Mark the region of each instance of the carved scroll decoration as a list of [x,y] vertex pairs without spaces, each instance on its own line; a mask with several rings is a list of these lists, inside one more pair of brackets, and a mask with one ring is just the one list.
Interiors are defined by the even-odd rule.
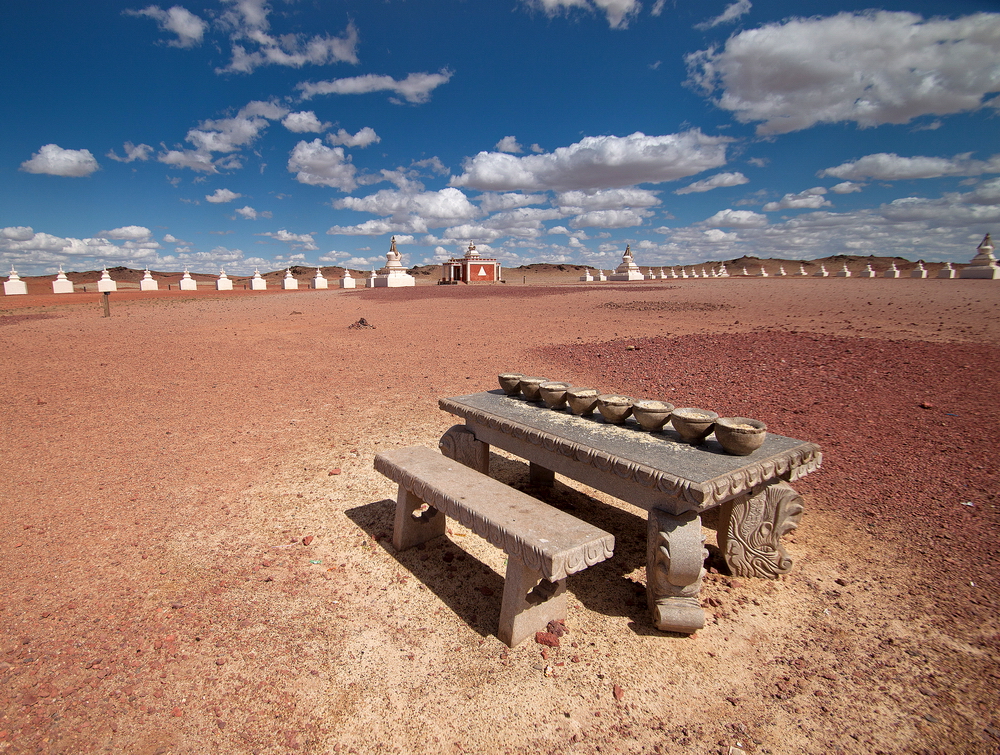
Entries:
[[443,397],[439,402],[440,409],[465,419],[474,421],[500,433],[562,455],[588,465],[602,472],[608,472],[687,504],[693,509],[699,510],[712,507],[755,487],[782,480],[794,481],[819,468],[822,462],[822,453],[817,445],[809,443],[778,456],[701,484],[694,484],[687,480],[644,465],[618,458],[606,452],[576,443],[546,432],[456,402]]
[[649,511],[647,558],[647,597],[654,624],[661,630],[690,633],[704,626],[705,620],[698,596],[705,571],[704,561],[708,554],[704,546],[700,517],[692,511],[676,516],[657,509]]
[[483,474],[489,474],[489,445],[477,440],[472,432],[462,425],[454,425],[445,432],[439,441],[439,449],[443,455],[477,471]]
[[781,544],[781,537],[797,527],[804,508],[802,499],[796,491],[784,482],[762,488],[756,488],[748,494],[742,495],[723,505],[718,535],[720,548],[732,572],[735,576],[774,578],[791,570],[793,562]]

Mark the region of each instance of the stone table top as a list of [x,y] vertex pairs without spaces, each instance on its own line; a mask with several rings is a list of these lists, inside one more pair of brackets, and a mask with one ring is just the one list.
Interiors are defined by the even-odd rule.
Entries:
[[554,410],[541,403],[527,401],[523,396],[506,396],[500,389],[462,396],[439,399],[439,408],[469,421],[547,450],[686,503],[698,511],[710,508],[763,484],[796,480],[820,467],[823,455],[816,444],[770,433],[761,447],[749,456],[735,456],[726,453],[712,434],[702,445],[694,446],[680,441],[676,432],[669,428],[656,432],[645,432],[630,416],[623,425],[607,424],[599,413],[582,416],[572,415],[568,408]]

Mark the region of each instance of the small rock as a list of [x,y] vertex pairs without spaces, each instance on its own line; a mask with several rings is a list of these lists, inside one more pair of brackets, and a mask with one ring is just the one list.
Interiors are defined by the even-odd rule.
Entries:
[[310,535],[302,538],[302,543],[304,546],[308,546],[313,542],[314,538],[314,536]]
[[848,580],[844,578],[836,578],[835,583],[841,586],[846,586],[849,584],[849,580]]
[[624,690],[618,685],[616,683],[613,687],[613,694],[616,701],[621,701],[624,696]]
[[184,714],[183,713],[182,709],[180,707],[177,707],[173,708],[172,713],[171,712],[172,717],[180,717]]
[[561,637],[567,633],[568,631],[563,620],[554,620],[547,623],[547,632],[553,634],[557,637]]
[[215,662],[217,666],[222,666],[227,662],[226,658],[219,657],[221,658],[217,658]]
[[328,476],[333,476],[342,474],[341,473],[341,469],[339,468],[334,468],[329,471]]
[[558,636],[550,632],[536,632],[535,637],[536,643],[550,647],[557,648],[560,646],[560,641]]
[[932,714],[927,713],[923,717],[925,720],[931,723],[936,723],[940,722],[940,719]]
[[926,409],[930,409],[934,408],[934,406],[931,402],[924,401],[919,404],[920,408]]

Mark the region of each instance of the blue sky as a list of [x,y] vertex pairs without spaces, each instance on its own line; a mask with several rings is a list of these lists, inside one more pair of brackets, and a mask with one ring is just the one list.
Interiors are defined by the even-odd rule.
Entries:
[[0,85],[6,106],[0,127],[0,265],[28,275],[115,265],[244,273],[290,265],[381,266],[393,233],[408,265],[432,263],[459,254],[470,241],[508,266],[544,261],[615,267],[627,242],[641,265],[687,264],[749,255],[810,259],[834,254],[899,255],[910,259],[968,261],[985,232],[1000,230],[1000,18],[995,2],[811,2],[804,17],[799,4],[778,0],[691,3],[666,0],[400,0],[345,2],[309,0],[182,0],[178,5],[96,1],[11,3],[0,26]]

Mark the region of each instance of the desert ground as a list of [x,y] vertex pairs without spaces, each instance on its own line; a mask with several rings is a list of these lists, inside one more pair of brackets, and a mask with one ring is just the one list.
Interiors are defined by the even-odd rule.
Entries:
[[[581,284],[575,271],[554,270],[501,285],[343,291],[115,293],[106,319],[96,293],[0,297],[0,617],[0,753],[789,753],[997,753],[1000,749],[1000,558],[997,444],[999,440],[1000,281],[826,278],[706,279]],[[528,642],[509,650],[495,638],[504,554],[457,525],[425,547],[396,553],[389,540],[396,487],[371,468],[378,450],[417,444],[431,447],[457,419],[438,410],[437,398],[497,388],[496,373],[512,370],[764,420],[772,432],[819,443],[824,467],[794,485],[807,503],[800,527],[785,540],[795,567],[778,581],[728,577],[708,527],[707,627],[688,637],[656,631],[644,606],[646,512],[559,476],[554,490],[531,488],[523,461],[495,451],[492,474],[616,535],[615,557],[569,578],[570,612],[559,649]],[[350,329],[363,316],[374,328]]]

